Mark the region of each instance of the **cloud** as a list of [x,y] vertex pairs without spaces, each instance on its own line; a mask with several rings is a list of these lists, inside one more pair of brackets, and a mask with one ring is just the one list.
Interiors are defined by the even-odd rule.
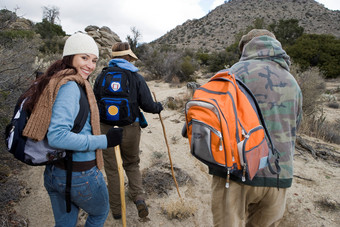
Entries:
[[61,25],[64,31],[70,35],[77,31],[83,31],[87,25],[95,25],[100,27],[107,26],[113,31],[119,35],[122,40],[125,40],[126,36],[131,33],[131,28],[136,27],[140,32],[142,36],[142,41],[149,42],[160,37],[178,25],[184,23],[187,19],[201,18],[206,14],[199,4],[199,0],[174,0],[170,1],[148,0],[118,0],[104,0],[100,1],[86,0],[51,0],[47,1],[41,0],[32,0],[28,1],[20,0],[2,0],[0,7],[12,10],[18,5],[17,15],[22,16],[36,22],[40,22],[42,19],[43,6],[55,6],[59,8]]
[[322,4],[327,8],[331,10],[340,10],[340,4],[339,0],[315,0],[318,2]]
[[[54,6],[59,8],[61,25],[68,35],[78,31],[83,31],[89,25],[95,25],[99,27],[106,26],[116,33],[124,42],[127,35],[132,35],[131,28],[135,26],[142,36],[140,42],[150,42],[160,37],[177,26],[182,24],[189,19],[198,19],[204,16],[211,10],[224,3],[224,0],[128,0],[102,0],[98,1],[90,0],[51,0],[47,1],[43,0],[1,0],[0,7],[13,11],[18,7],[17,11],[17,15],[31,20],[34,22],[42,22],[43,6],[51,7]],[[318,1],[328,7],[335,7],[339,8],[338,0],[320,0]]]

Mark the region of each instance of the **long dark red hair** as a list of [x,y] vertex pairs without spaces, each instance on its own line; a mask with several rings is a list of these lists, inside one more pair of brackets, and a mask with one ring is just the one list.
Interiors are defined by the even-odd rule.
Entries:
[[59,60],[58,60],[51,65],[42,76],[38,77],[31,86],[20,98],[20,100],[27,98],[25,102],[24,107],[26,110],[32,111],[35,103],[37,103],[38,100],[43,91],[49,82],[52,76],[53,76],[60,71],[64,70],[65,69],[74,69],[75,71],[63,75],[61,76],[66,76],[75,74],[77,71],[75,67],[74,68],[72,64],[74,56],[75,55],[69,55],[71,56],[66,56]]

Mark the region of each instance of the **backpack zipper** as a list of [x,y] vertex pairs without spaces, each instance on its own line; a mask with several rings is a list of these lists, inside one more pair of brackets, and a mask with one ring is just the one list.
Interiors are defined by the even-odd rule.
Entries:
[[[225,122],[228,122],[224,116],[222,111],[220,107],[215,99],[210,99],[213,101],[214,101],[216,107],[218,108],[220,113],[222,113],[222,116]],[[232,162],[235,162],[235,156],[233,148],[231,151],[232,158]],[[230,135],[229,127],[228,124],[226,124],[228,129],[228,134]],[[231,95],[228,92],[228,94],[231,98],[231,99],[234,104],[234,100],[233,100]],[[222,125],[221,123],[222,119],[220,119],[220,123],[221,127]],[[226,160],[226,164],[227,166],[227,162]],[[221,143],[223,143],[222,140]]]
[[227,168],[227,175],[225,187],[228,188],[229,188],[230,182],[229,184],[230,180],[230,168]]

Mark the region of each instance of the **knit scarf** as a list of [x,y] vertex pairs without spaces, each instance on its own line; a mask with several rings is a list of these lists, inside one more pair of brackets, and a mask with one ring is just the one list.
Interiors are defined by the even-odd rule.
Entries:
[[[44,139],[46,135],[51,119],[52,112],[52,108],[60,87],[69,81],[74,81],[81,85],[85,87],[85,90],[87,95],[90,108],[91,118],[90,123],[91,121],[92,131],[93,135],[100,135],[101,133],[100,129],[99,112],[94,94],[90,83],[79,75],[75,75],[63,76],[63,74],[69,74],[71,69],[67,69],[59,72],[52,76],[48,84],[43,91],[34,107],[29,119],[23,131],[23,136],[39,141]],[[103,161],[102,150],[98,149],[96,151],[96,160],[98,168],[101,169],[103,168]]]

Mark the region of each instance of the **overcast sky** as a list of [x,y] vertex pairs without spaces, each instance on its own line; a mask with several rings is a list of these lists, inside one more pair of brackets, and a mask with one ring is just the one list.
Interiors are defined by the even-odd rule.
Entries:
[[[150,42],[160,37],[177,26],[182,24],[189,19],[198,19],[203,17],[211,10],[222,4],[225,0],[97,0],[35,0],[0,0],[0,9],[5,8],[12,11],[16,11],[17,15],[31,20],[36,23],[42,21],[43,6],[60,8],[59,22],[63,29],[68,35],[78,31],[83,31],[89,25],[95,25],[99,27],[107,26],[119,36],[124,42],[127,35],[132,35],[131,28],[135,26],[142,36],[139,42]],[[316,0],[331,10],[340,10],[340,0]]]

